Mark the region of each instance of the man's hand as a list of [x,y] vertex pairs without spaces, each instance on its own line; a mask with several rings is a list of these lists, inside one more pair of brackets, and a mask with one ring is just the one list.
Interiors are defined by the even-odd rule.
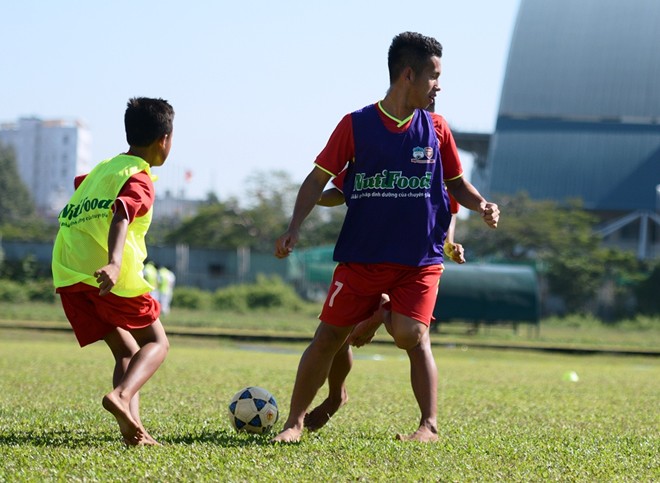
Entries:
[[107,295],[116,284],[119,277],[121,267],[112,263],[98,269],[94,274],[95,277],[100,289],[99,294],[101,296]]
[[485,202],[480,205],[480,209],[479,211],[484,221],[489,227],[493,228],[497,228],[499,217],[500,212],[498,207],[496,203]]
[[297,243],[298,239],[298,233],[289,230],[282,235],[276,240],[275,245],[275,256],[280,259],[288,257]]

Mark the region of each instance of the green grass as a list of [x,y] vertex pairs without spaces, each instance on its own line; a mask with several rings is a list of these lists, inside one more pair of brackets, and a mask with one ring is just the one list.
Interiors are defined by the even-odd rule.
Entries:
[[[659,437],[660,367],[657,358],[607,355],[582,356],[441,346],[434,348],[439,370],[439,443],[427,445],[394,441],[394,433],[414,431],[419,415],[409,386],[408,363],[402,353],[390,345],[378,344],[359,349],[349,383],[350,401],[321,432],[304,435],[300,445],[270,445],[267,438],[234,433],[226,418],[226,405],[235,391],[248,384],[262,385],[274,393],[285,418],[298,360],[305,345],[232,343],[221,339],[172,337],[170,354],[163,367],[141,392],[143,422],[164,447],[126,448],[121,444],[114,419],[101,408],[100,399],[110,388],[112,361],[109,350],[99,343],[80,350],[71,334],[0,329],[0,481],[479,481],[658,481],[660,477]],[[578,372],[579,382],[564,381],[566,371]]]
[[[433,342],[437,344],[529,346],[621,350],[658,351],[660,347],[660,316],[655,318],[640,316],[633,320],[625,321],[614,326],[604,325],[595,318],[572,316],[564,318],[542,319],[538,333],[528,325],[521,325],[515,333],[511,324],[482,327],[474,334],[468,335],[470,324],[458,323],[442,324],[439,332],[432,334]],[[319,304],[309,304],[297,312],[280,309],[263,312],[235,313],[210,310],[191,310],[174,308],[170,314],[161,318],[167,330],[180,332],[197,333],[256,333],[271,335],[287,335],[311,338],[318,323]],[[59,302],[52,304],[45,303],[13,304],[0,302],[0,327],[17,323],[24,325],[54,326],[64,328],[69,327]],[[377,335],[375,340],[390,341],[389,337],[382,328]]]

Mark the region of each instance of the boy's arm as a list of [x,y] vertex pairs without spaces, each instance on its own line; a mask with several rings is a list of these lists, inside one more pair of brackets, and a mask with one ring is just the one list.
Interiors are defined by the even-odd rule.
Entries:
[[108,294],[117,282],[120,273],[123,255],[123,251],[128,230],[129,222],[128,216],[125,209],[116,209],[111,221],[108,238],[108,264],[100,268],[94,273],[100,289],[99,294],[101,296]]
[[464,249],[462,245],[454,242],[454,238],[456,221],[456,215],[453,215],[448,229],[444,245],[443,250],[446,256],[456,263],[461,264],[466,262],[464,255]]
[[344,204],[345,200],[343,192],[336,188],[331,188],[324,191],[319,199],[316,204],[322,206],[329,207],[338,206]]

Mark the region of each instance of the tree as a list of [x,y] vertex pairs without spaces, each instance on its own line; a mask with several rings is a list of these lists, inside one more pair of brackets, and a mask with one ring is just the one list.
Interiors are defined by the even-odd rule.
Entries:
[[19,222],[35,214],[35,209],[33,201],[27,188],[20,178],[18,172],[15,154],[12,148],[0,144],[0,224],[13,223]]
[[[246,184],[247,207],[242,207],[235,198],[224,202],[208,199],[208,205],[201,209],[198,214],[167,235],[164,239],[170,243],[184,243],[197,247],[226,249],[246,247],[263,252],[273,252],[275,239],[286,230],[293,208],[300,183],[293,182],[288,174],[282,171],[256,172]],[[307,218],[301,232],[299,247],[334,243],[339,232],[344,212],[341,207],[329,210],[317,206]]]
[[457,238],[464,243],[469,258],[486,257],[513,262],[532,263],[541,269],[551,292],[564,300],[568,311],[580,311],[593,298],[608,272],[608,266],[616,253],[602,248],[600,237],[594,234],[595,217],[583,209],[579,201],[570,201],[563,205],[550,201],[533,201],[524,192],[512,197],[504,197],[498,201],[502,211],[502,216],[497,230],[486,230],[477,216],[470,217],[466,224],[459,225]]

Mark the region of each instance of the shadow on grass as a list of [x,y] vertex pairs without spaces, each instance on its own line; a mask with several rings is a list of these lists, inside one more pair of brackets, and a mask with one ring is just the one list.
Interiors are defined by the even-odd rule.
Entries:
[[0,447],[7,446],[24,446],[77,448],[82,447],[95,447],[104,445],[108,443],[115,443],[121,441],[119,437],[97,432],[89,432],[82,430],[60,429],[51,429],[49,430],[39,429],[0,434]]
[[[120,436],[99,432],[90,432],[82,430],[58,429],[37,429],[0,434],[0,447],[32,446],[39,447],[81,448],[98,447],[121,442]],[[200,444],[215,445],[229,448],[234,447],[266,446],[271,445],[270,440],[274,434],[255,435],[244,433],[239,433],[224,431],[203,431],[199,433],[194,433],[171,435],[164,434],[156,435],[158,441],[165,446],[170,445],[185,445]]]
[[242,433],[238,433],[231,431],[219,430],[221,431],[204,431],[197,433],[180,434],[173,437],[163,436],[159,439],[162,444],[203,444],[216,445],[224,447],[239,447],[262,446],[267,446],[271,445],[270,440],[277,433],[269,433],[260,435],[256,434]]

